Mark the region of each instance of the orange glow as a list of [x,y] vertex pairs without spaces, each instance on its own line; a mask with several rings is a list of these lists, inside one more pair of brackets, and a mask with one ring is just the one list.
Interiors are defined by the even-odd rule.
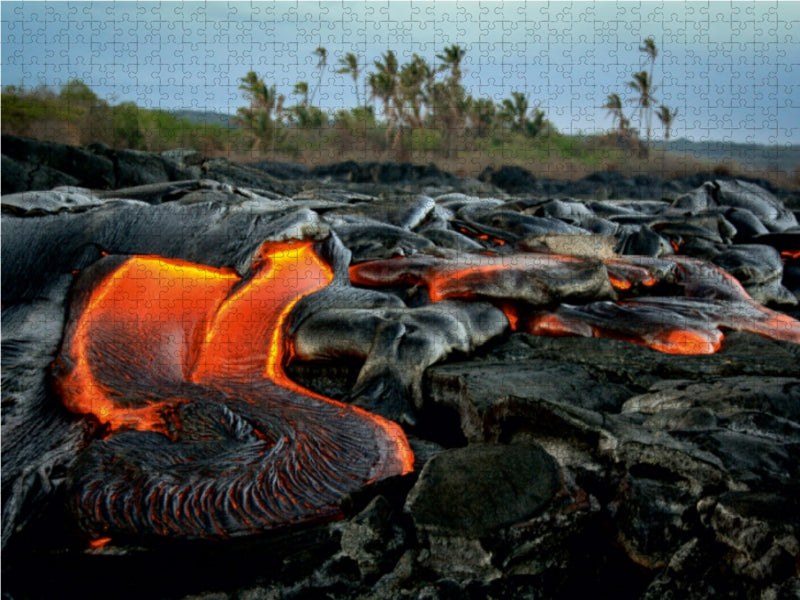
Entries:
[[526,322],[526,331],[534,335],[553,336],[559,337],[566,336],[595,337],[596,331],[588,324],[572,319],[568,319],[560,315],[553,313],[545,313],[532,317]]
[[254,275],[244,282],[234,271],[192,264],[185,261],[145,256],[130,257],[96,285],[81,310],[81,317],[65,338],[69,351],[58,359],[55,384],[67,408],[76,413],[91,414],[108,427],[107,434],[124,429],[156,431],[174,438],[178,423],[173,423],[171,415],[181,398],[142,399],[134,405],[103,382],[103,343],[115,345],[116,354],[126,356],[124,364],[114,366],[123,379],[149,377],[165,383],[187,381],[215,386],[226,381],[255,383],[266,379],[286,389],[318,399],[371,420],[394,442],[393,452],[403,474],[413,470],[413,454],[399,425],[356,407],[328,399],[299,386],[285,375],[284,362],[291,353],[290,341],[284,339],[283,330],[287,316],[302,297],[331,283],[333,271],[317,256],[311,241],[265,243],[254,261]]
[[723,334],[717,330],[706,332],[700,332],[689,330],[668,330],[656,334],[645,342],[648,346],[662,352],[673,354],[699,355],[704,354],[714,354],[721,346]]
[[633,332],[628,333],[610,328],[592,326],[585,322],[556,313],[540,313],[529,318],[525,324],[526,331],[534,335],[557,336],[601,337],[619,340],[646,346],[665,353],[694,355],[715,353],[720,348],[723,337],[722,333],[716,329],[701,331],[686,329],[671,329],[656,331],[642,331],[640,337]]
[[[169,379],[184,380],[193,362],[194,338],[207,328],[207,317],[240,278],[231,270],[197,266],[182,261],[146,256],[130,257],[94,289],[72,336],[74,367],[65,376],[57,378],[55,384],[67,408],[73,412],[92,414],[111,431],[122,429],[150,430],[170,435],[166,414],[179,400],[147,400],[140,406],[121,406],[116,393],[108,388],[92,369],[89,356],[102,351],[95,348],[98,339],[122,334],[120,343],[132,342],[133,346],[128,348],[129,362],[119,366],[127,376],[132,377],[144,368]],[[145,350],[135,345],[137,340],[147,340],[151,342]]]
[[654,286],[658,281],[647,267],[627,262],[621,259],[604,259],[603,262],[606,266],[610,282],[615,289],[622,290],[628,290],[635,284],[642,285],[648,287]]
[[333,279],[333,272],[317,258],[311,241],[269,245],[269,252],[262,251],[258,258],[258,270],[246,284],[233,291],[218,307],[204,336],[197,362],[189,377],[192,382],[203,383],[219,378],[247,381],[264,378],[272,380],[282,386],[290,382],[283,372],[282,365],[287,352],[282,332],[286,317],[294,306],[304,295],[327,286]]
[[800,250],[785,250],[780,252],[781,256],[785,259],[800,259]]
[[431,301],[438,302],[450,298],[470,298],[475,296],[475,290],[477,282],[491,279],[492,275],[499,272],[507,271],[508,267],[501,264],[493,264],[489,263],[470,267],[452,269],[440,272],[433,280],[429,281],[428,288]]
[[515,304],[508,302],[499,302],[499,307],[507,318],[511,331],[517,331],[520,318],[519,309]]
[[283,368],[287,357],[291,355],[291,341],[284,338],[283,331],[286,319],[297,302],[304,296],[328,285],[333,279],[333,272],[315,253],[312,241],[264,244],[258,258],[258,271],[246,285],[234,292],[219,306],[212,324],[205,335],[200,357],[189,379],[197,383],[210,383],[221,379],[247,382],[265,378],[286,389],[325,401],[369,418],[381,427],[391,439],[396,440],[395,450],[399,454],[403,474],[413,471],[413,454],[400,427],[395,423],[356,407],[337,402],[299,386],[287,376]]
[[498,245],[503,246],[506,244],[506,241],[498,238],[492,238],[487,234],[477,234],[463,227],[459,228],[459,232],[465,235],[484,241],[490,241]]
[[749,330],[760,335],[774,339],[796,343],[800,343],[800,321],[793,318],[788,315],[776,312],[756,304],[755,306],[762,314],[760,319],[751,319],[748,324],[750,328]]
[[630,289],[632,286],[632,282],[626,279],[622,279],[610,273],[609,274],[609,280],[612,285],[615,289],[624,290]]
[[549,278],[564,279],[580,276],[592,261],[574,256],[532,252],[504,255],[483,253],[462,255],[456,260],[441,259],[427,255],[365,262],[351,266],[349,272],[351,282],[357,285],[372,286],[425,284],[432,302],[460,298],[471,299],[488,296],[499,299],[492,290],[494,281],[508,274],[518,273],[529,279],[537,275],[542,281]]
[[89,541],[89,547],[92,549],[98,549],[103,547],[110,543],[112,538],[108,537],[93,539]]

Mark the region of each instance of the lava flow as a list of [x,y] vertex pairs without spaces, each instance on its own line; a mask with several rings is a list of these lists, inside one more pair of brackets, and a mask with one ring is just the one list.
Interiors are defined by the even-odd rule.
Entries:
[[[655,258],[632,256],[601,260],[551,254],[526,253],[492,256],[463,254],[451,259],[423,256],[366,262],[350,267],[350,280],[357,285],[375,286],[423,284],[433,302],[451,298],[492,300],[504,311],[512,328],[538,335],[608,337],[644,345],[663,352],[685,354],[710,354],[720,349],[723,338],[722,329],[749,331],[770,338],[800,343],[800,322],[786,315],[765,308],[753,300],[735,278],[708,262],[686,257]],[[620,294],[627,294],[623,300],[615,297]],[[667,291],[676,295],[662,295]]]
[[116,535],[160,535],[189,538],[238,536],[296,523],[340,517],[339,498],[375,480],[411,471],[414,458],[400,427],[384,418],[312,393],[289,380],[282,368],[291,344],[283,334],[286,317],[300,298],[331,283],[334,274],[316,253],[313,242],[264,243],[253,267],[253,275],[244,280],[232,271],[151,256],[107,257],[85,272],[79,281],[64,342],[55,366],[55,384],[67,407],[76,412],[93,414],[105,427],[105,437],[92,442],[72,469],[68,484],[68,503],[80,526],[95,539]]

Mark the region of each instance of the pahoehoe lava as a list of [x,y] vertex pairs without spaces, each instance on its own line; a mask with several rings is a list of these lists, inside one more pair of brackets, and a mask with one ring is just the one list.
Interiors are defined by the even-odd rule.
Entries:
[[432,302],[451,298],[474,299],[492,299],[498,302],[513,328],[539,335],[571,335],[587,337],[610,337],[645,345],[663,352],[682,354],[710,354],[720,349],[724,329],[753,332],[766,337],[800,343],[800,321],[756,303],[735,278],[712,264],[696,258],[631,256],[601,260],[582,257],[531,252],[524,254],[487,255],[462,255],[452,258],[426,256],[365,262],[350,267],[350,277],[355,284],[373,286],[424,284]]
[[151,256],[108,256],[82,273],[75,287],[63,344],[54,368],[56,387],[68,409],[93,415],[105,426],[103,438],[92,441],[70,470],[67,493],[69,509],[82,529],[94,538],[123,535],[195,538],[239,536],[302,522],[332,519],[342,515],[337,503],[343,495],[376,480],[410,471],[413,458],[402,431],[396,424],[360,409],[319,396],[291,382],[282,368],[290,347],[283,333],[286,317],[300,298],[331,283],[334,271],[319,258],[312,241],[265,243],[255,257],[251,277],[241,278],[233,271]]

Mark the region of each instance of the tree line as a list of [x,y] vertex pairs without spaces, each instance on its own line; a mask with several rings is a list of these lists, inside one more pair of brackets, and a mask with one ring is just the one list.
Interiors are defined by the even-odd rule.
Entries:
[[[467,51],[457,45],[451,45],[435,56],[438,64],[432,65],[415,53],[407,63],[401,65],[394,51],[389,50],[373,62],[372,69],[368,73],[356,54],[348,53],[338,59],[334,73],[351,77],[358,106],[351,109],[339,109],[331,117],[312,103],[329,70],[327,50],[321,46],[315,50],[317,77],[313,89],[308,81],[300,81],[294,87],[292,95],[297,97],[297,102],[287,106],[287,98],[277,92],[275,85],[269,85],[252,70],[240,79],[240,87],[249,105],[236,111],[238,121],[252,137],[256,148],[274,147],[286,134],[286,128],[317,129],[331,125],[355,133],[382,130],[384,147],[398,157],[406,154],[413,141],[415,132],[421,132],[436,144],[445,157],[454,157],[458,149],[473,139],[487,136],[500,130],[514,132],[532,138],[554,128],[545,118],[545,113],[538,106],[530,107],[527,97],[518,91],[500,103],[468,94],[463,86],[461,64]],[[382,112],[383,122],[377,120],[378,108]]]
[[[300,156],[311,150],[327,151],[363,148],[366,153],[388,153],[396,158],[407,159],[415,150],[453,159],[459,151],[486,152],[505,146],[510,150],[535,147],[531,142],[546,137],[549,143],[560,144],[562,138],[538,104],[532,106],[526,94],[516,91],[501,101],[471,96],[464,87],[462,65],[467,51],[454,43],[442,50],[433,66],[417,54],[401,65],[395,52],[389,49],[368,66],[355,53],[347,53],[330,66],[328,51],[321,46],[312,53],[316,59],[315,78],[295,83],[289,100],[252,70],[238,81],[247,105],[238,109],[234,122],[242,128],[233,130],[220,125],[193,123],[162,110],[143,109],[128,101],[113,105],[101,99],[80,80],[70,81],[57,93],[43,86],[31,92],[9,86],[4,87],[2,102],[3,131],[25,135],[32,124],[60,120],[68,124],[80,139],[73,143],[101,141],[114,147],[156,151],[182,145],[209,151],[242,151]],[[652,38],[646,38],[640,48],[649,64],[634,74],[625,87],[633,92],[634,113],[639,116],[639,130],[633,129],[619,93],[610,94],[603,108],[607,110],[617,137],[647,156],[650,148],[653,113],[661,121],[667,140],[677,112],[657,102],[652,78],[658,52]],[[357,107],[327,112],[314,103],[331,72],[349,79],[355,93]],[[639,131],[647,132],[642,144]]]
[[[252,71],[240,80],[240,88],[250,105],[237,110],[237,119],[252,138],[255,148],[274,148],[286,139],[286,128],[319,129],[332,125],[349,131],[358,137],[378,129],[383,130],[383,147],[399,157],[403,156],[413,142],[415,132],[421,132],[429,141],[433,140],[445,157],[454,157],[459,148],[475,149],[474,140],[511,132],[531,139],[545,133],[558,133],[539,105],[531,107],[527,95],[516,91],[497,104],[492,98],[477,98],[467,93],[463,85],[461,65],[467,51],[457,45],[451,45],[436,55],[437,63],[434,67],[416,53],[408,63],[400,65],[396,54],[390,50],[374,61],[369,72],[356,54],[348,53],[339,58],[334,73],[351,77],[358,106],[350,110],[340,109],[331,116],[312,104],[329,70],[327,49],[319,46],[315,51],[317,77],[313,87],[306,81],[297,82],[292,93],[299,101],[287,106],[287,99]],[[653,72],[658,51],[651,36],[639,48],[647,57],[651,67],[634,73],[625,86],[635,92],[635,110],[639,117],[639,130],[634,129],[624,111],[623,101],[618,93],[610,93],[604,106],[622,138],[631,141],[646,158],[651,146],[653,113],[661,121],[667,141],[678,110],[661,104],[654,112],[657,101],[654,95]],[[646,130],[646,138],[642,145],[639,132]],[[378,108],[382,112],[383,122],[377,121]]]

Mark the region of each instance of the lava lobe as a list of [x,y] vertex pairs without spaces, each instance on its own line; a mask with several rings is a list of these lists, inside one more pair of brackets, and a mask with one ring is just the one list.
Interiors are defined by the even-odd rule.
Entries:
[[251,276],[243,279],[233,271],[152,256],[106,257],[84,272],[77,283],[63,345],[54,367],[55,386],[69,410],[94,416],[104,427],[104,438],[92,441],[69,473],[68,504],[80,527],[95,539],[119,535],[220,538],[250,534],[292,524],[341,517],[338,499],[369,482],[411,471],[413,457],[402,430],[396,424],[366,411],[322,397],[291,382],[282,369],[292,345],[283,334],[286,318],[298,299],[329,284],[334,276],[309,240],[263,244],[254,263]]

